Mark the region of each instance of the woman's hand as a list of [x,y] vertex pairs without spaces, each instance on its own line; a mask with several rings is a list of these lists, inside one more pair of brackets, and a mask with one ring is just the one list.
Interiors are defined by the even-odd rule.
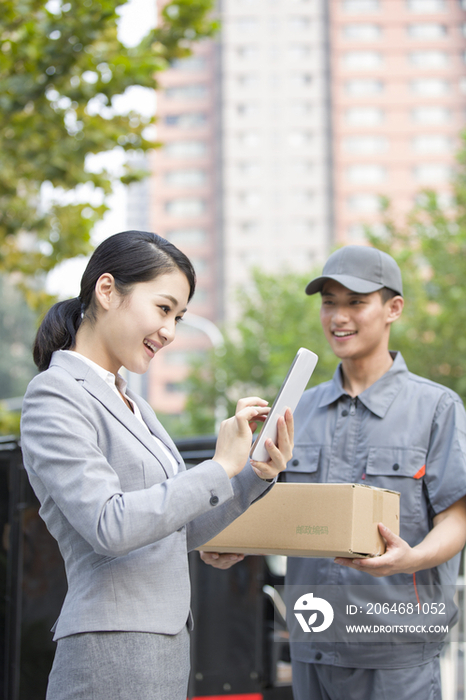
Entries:
[[277,424],[277,439],[278,445],[276,446],[270,438],[265,441],[265,446],[270,457],[269,462],[262,462],[251,459],[251,464],[254,471],[260,478],[268,480],[275,478],[279,473],[285,469],[287,462],[291,459],[294,442],[294,425],[292,411],[288,408],[285,413],[284,417],[279,417]]
[[244,559],[245,554],[232,554],[208,552],[200,551],[200,556],[203,561],[207,564],[219,569],[225,570],[230,568],[236,564]]
[[[238,401],[236,411],[234,416],[222,422],[220,428],[213,459],[221,464],[230,478],[239,473],[243,468],[247,461],[252,441],[252,435],[257,428],[257,422],[263,422],[270,409],[265,401],[257,397],[250,397]],[[284,418],[280,418],[278,422],[278,446],[274,445],[271,440],[266,441],[266,448],[271,458],[271,462],[253,462],[253,468],[260,477],[266,479],[273,478],[286,467],[286,463],[291,457],[293,445],[293,419],[291,411],[287,410]]]

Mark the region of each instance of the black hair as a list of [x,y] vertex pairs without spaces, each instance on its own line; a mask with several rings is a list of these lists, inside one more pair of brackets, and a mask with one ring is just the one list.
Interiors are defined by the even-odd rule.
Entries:
[[123,296],[129,294],[135,284],[150,281],[163,274],[177,269],[185,274],[190,288],[189,301],[194,294],[196,282],[195,272],[191,263],[185,254],[168,241],[154,233],[139,231],[125,231],[107,238],[93,252],[81,279],[81,289],[79,297],[57,303],[49,309],[39,328],[33,345],[33,359],[40,371],[47,369],[53,352],[60,349],[71,349],[75,344],[77,331],[84,316],[92,322],[96,317],[96,311],[94,291],[96,283],[102,274],[109,273],[114,277],[116,289]]
[[384,287],[377,291],[379,291],[383,306],[388,301],[396,296],[400,296],[400,294],[392,289],[385,287]]

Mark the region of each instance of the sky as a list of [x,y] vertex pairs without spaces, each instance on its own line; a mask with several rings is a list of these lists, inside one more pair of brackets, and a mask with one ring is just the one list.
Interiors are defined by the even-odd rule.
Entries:
[[[156,22],[156,5],[155,0],[130,0],[118,10],[121,18],[118,29],[119,40],[129,46],[136,45]],[[79,295],[79,284],[88,259],[81,257],[68,260],[55,268],[47,277],[46,286],[47,291],[62,298],[73,297]],[[110,235],[126,229],[126,191],[122,185],[116,185],[113,194],[107,201],[110,209],[102,220],[94,227],[93,240],[96,245]],[[132,88],[116,101],[116,110],[123,111],[130,108],[137,109],[143,114],[152,115],[155,107],[155,96],[152,90],[141,88]],[[117,173],[123,162],[123,153],[117,149],[112,152],[92,157],[89,162],[90,168],[99,168],[104,165]]]

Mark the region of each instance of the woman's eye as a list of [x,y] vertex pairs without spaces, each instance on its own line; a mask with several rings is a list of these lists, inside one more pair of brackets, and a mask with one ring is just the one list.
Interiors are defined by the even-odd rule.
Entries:
[[183,316],[179,316],[175,318],[175,322],[178,323],[182,322],[184,320]]
[[162,305],[158,307],[166,314],[170,312],[170,308],[171,307]]

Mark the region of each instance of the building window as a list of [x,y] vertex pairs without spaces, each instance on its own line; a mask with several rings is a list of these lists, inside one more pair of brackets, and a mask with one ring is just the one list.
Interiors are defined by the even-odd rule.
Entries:
[[308,102],[300,101],[290,101],[289,106],[289,112],[292,116],[297,117],[308,117],[312,112],[312,104]]
[[242,234],[248,236],[257,234],[259,230],[259,225],[257,221],[244,221],[239,224],[240,230]]
[[307,73],[298,73],[296,72],[291,74],[290,82],[293,86],[300,87],[305,87],[309,86],[312,82],[312,75]]
[[180,114],[170,114],[166,115],[164,121],[167,126],[175,126],[182,129],[189,129],[203,127],[207,125],[207,114],[203,113],[184,113]]
[[238,115],[243,118],[249,118],[254,116],[258,114],[259,110],[256,104],[247,103],[237,104],[236,110]]
[[343,27],[343,37],[350,40],[367,41],[371,41],[379,39],[382,34],[382,29],[379,25],[366,23],[364,24],[348,24]]
[[241,206],[249,208],[254,208],[259,206],[261,202],[262,198],[260,192],[256,190],[248,190],[250,191],[238,193],[239,202]]
[[166,232],[165,237],[172,243],[177,246],[195,246],[204,244],[207,239],[207,233],[205,230],[197,228],[188,228],[184,229],[174,229]]
[[206,204],[204,200],[192,198],[193,199],[176,199],[170,200],[165,203],[165,210],[169,215],[182,217],[187,216],[198,216],[204,213],[206,209]]
[[370,126],[377,125],[383,122],[385,115],[384,110],[374,107],[360,107],[356,108],[351,108],[346,111],[346,121],[349,125],[358,126]]
[[164,154],[170,157],[179,158],[195,158],[204,156],[207,150],[207,144],[203,141],[177,141],[166,143],[163,148]]
[[237,17],[235,20],[235,27],[239,32],[252,33],[257,31],[259,27],[259,22],[257,17],[246,17]]
[[342,6],[344,11],[348,13],[366,13],[377,12],[380,8],[380,0],[343,0]]
[[417,181],[421,183],[431,183],[444,182],[449,180],[452,174],[451,167],[444,164],[434,163],[432,164],[425,164],[419,165],[414,168],[414,175]]
[[422,153],[442,153],[451,151],[452,145],[451,140],[448,136],[441,134],[425,134],[414,137],[412,144],[415,151]]
[[412,112],[412,117],[415,122],[426,124],[440,124],[449,121],[451,114],[449,109],[441,106],[425,106],[416,108]]
[[347,179],[351,182],[368,184],[381,182],[386,179],[387,173],[385,167],[375,164],[359,164],[357,165],[349,166],[346,171]]
[[446,0],[406,0],[406,4],[409,11],[420,13],[432,13],[441,12],[445,11],[446,7]]
[[293,131],[288,134],[287,140],[289,145],[293,148],[299,148],[308,145],[312,143],[312,133],[305,131]]
[[437,96],[442,95],[448,92],[450,88],[450,85],[448,81],[440,78],[423,78],[411,81],[411,91],[417,94],[425,96]]
[[389,140],[386,136],[370,135],[365,136],[356,136],[348,137],[343,140],[343,147],[345,151],[364,154],[372,154],[387,151],[389,146]]
[[370,51],[350,51],[343,54],[343,65],[349,69],[371,69],[380,67],[383,62],[383,57],[380,52]]
[[242,45],[236,49],[238,57],[244,60],[249,60],[256,59],[259,54],[259,50],[257,46],[253,45]]
[[410,24],[407,29],[409,36],[415,39],[428,40],[443,39],[447,34],[447,28],[445,25],[434,23],[423,23],[421,24]]
[[175,59],[170,63],[170,67],[177,70],[192,72],[202,71],[206,68],[207,62],[205,56],[194,55],[189,57],[181,59]]
[[309,161],[299,161],[293,157],[293,161],[289,163],[289,172],[293,174],[293,176],[302,178],[310,175],[314,173],[315,168],[313,163]]
[[374,213],[380,211],[380,197],[376,195],[367,193],[362,193],[353,195],[348,198],[348,207],[353,211],[365,213]]
[[361,96],[378,94],[383,92],[385,86],[382,80],[367,78],[369,79],[358,79],[348,80],[345,84],[346,92],[353,96]]
[[206,174],[204,170],[196,169],[188,169],[184,170],[175,170],[166,172],[164,180],[168,186],[185,187],[195,187],[204,185],[206,181]]
[[315,224],[313,221],[305,220],[298,220],[290,222],[289,227],[291,233],[296,236],[304,237],[308,237],[312,235],[315,231]]
[[437,50],[429,50],[425,51],[414,51],[409,53],[409,59],[412,64],[421,68],[441,68],[446,66],[449,61],[449,57],[446,52]]
[[165,94],[169,99],[180,100],[194,100],[206,98],[208,93],[207,86],[203,84],[191,84],[187,85],[173,86],[165,89]]
[[257,163],[253,162],[241,162],[237,164],[238,174],[242,177],[256,177],[260,176],[262,170],[261,166]]
[[246,74],[241,74],[237,76],[237,80],[238,84],[241,88],[244,88],[248,89],[253,88],[257,86],[259,81],[257,75],[248,73]]
[[347,230],[347,235],[350,240],[363,240],[365,237],[365,226],[362,224],[357,224],[357,223],[349,226]]
[[293,60],[302,60],[310,57],[311,53],[311,48],[307,45],[291,45],[288,49],[288,53],[289,57]]
[[305,206],[311,204],[314,200],[314,192],[307,190],[293,190],[290,194],[290,198],[292,202],[293,206]]
[[296,31],[309,31],[311,23],[310,18],[305,16],[293,16],[289,18],[289,26],[291,30]]
[[258,146],[260,142],[260,136],[259,132],[255,131],[247,131],[238,134],[238,139],[240,146],[245,147],[252,147],[254,148]]

